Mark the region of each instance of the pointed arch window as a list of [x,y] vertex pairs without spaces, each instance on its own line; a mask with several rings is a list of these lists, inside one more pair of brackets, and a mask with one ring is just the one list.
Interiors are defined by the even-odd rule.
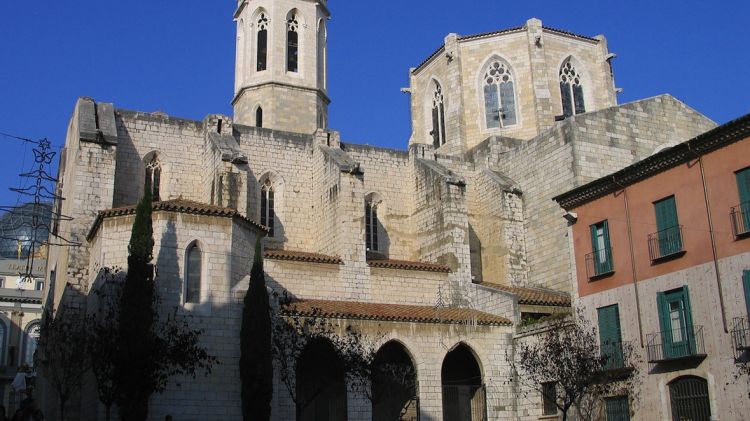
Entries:
[[257,53],[256,60],[257,64],[256,67],[257,71],[262,71],[266,70],[267,66],[268,35],[268,19],[265,13],[261,12],[258,18],[257,25]]
[[490,63],[484,75],[484,97],[485,115],[487,128],[500,128],[517,124],[517,116],[513,74],[507,64],[499,60],[495,60]]
[[569,58],[561,67],[559,75],[563,113],[566,117],[571,115],[580,114],[585,112],[584,95],[581,76]]
[[377,203],[368,200],[365,204],[365,212],[366,246],[367,251],[378,251],[378,226],[379,222],[377,212]]
[[262,128],[263,126],[263,111],[261,106],[258,106],[255,113],[256,127]]
[[432,135],[434,148],[437,148],[446,143],[445,123],[444,100],[441,85],[435,81],[432,102],[432,131],[429,133]]
[[202,261],[202,252],[197,242],[194,242],[187,248],[185,281],[185,303],[199,303],[201,295]]
[[147,161],[146,166],[144,187],[144,191],[150,191],[152,195],[152,202],[160,201],[160,187],[161,169],[161,165],[156,154],[152,154],[154,155]]
[[289,14],[287,21],[287,72],[298,72],[298,58],[299,24],[297,14],[293,12]]
[[263,183],[261,189],[261,225],[268,227],[268,237],[274,237],[274,221],[275,217],[274,208],[274,189],[270,179],[266,179]]

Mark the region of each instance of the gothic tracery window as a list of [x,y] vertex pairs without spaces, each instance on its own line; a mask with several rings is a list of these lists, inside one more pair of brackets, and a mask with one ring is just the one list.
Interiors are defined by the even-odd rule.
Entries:
[[187,249],[185,276],[185,303],[199,303],[201,294],[202,262],[202,253],[197,242],[193,242]]
[[154,154],[146,163],[145,178],[144,187],[144,191],[150,191],[152,195],[152,202],[160,201],[160,189],[161,167],[160,163],[156,154]]
[[517,122],[517,117],[513,75],[508,65],[500,60],[494,60],[488,67],[483,77],[485,115],[487,128],[498,128],[515,125]]
[[274,237],[274,221],[275,217],[274,210],[274,189],[270,179],[266,179],[262,184],[261,189],[261,195],[260,206],[261,214],[260,219],[261,225],[268,227],[268,237]]
[[559,74],[563,114],[565,117],[586,112],[585,111],[584,96],[582,83],[580,75],[569,58],[561,67]]
[[291,12],[288,17],[287,22],[287,72],[298,72],[298,53],[299,31],[299,23],[297,15],[295,12]]
[[257,71],[264,71],[267,67],[267,57],[268,35],[268,19],[265,13],[261,12],[258,18],[257,25],[257,53],[256,60],[257,64],[256,67]]
[[445,123],[444,100],[441,85],[434,81],[434,88],[432,104],[432,131],[429,133],[432,135],[434,148],[437,148],[446,143]]

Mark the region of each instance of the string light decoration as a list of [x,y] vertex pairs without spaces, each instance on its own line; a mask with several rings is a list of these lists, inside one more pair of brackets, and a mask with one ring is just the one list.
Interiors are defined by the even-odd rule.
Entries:
[[5,224],[0,230],[0,240],[16,243],[16,258],[26,261],[18,274],[20,283],[30,283],[34,281],[34,266],[36,260],[43,260],[46,248],[52,245],[69,247],[80,245],[59,235],[56,226],[62,221],[69,221],[74,219],[62,214],[60,210],[64,198],[55,192],[57,179],[50,174],[52,160],[56,154],[52,149],[51,144],[46,138],[38,141],[0,133],[4,136],[33,144],[34,163],[32,171],[19,173],[20,179],[31,181],[27,187],[11,187],[10,190],[20,195],[25,204],[13,206],[0,206],[0,213],[4,213],[3,218]]

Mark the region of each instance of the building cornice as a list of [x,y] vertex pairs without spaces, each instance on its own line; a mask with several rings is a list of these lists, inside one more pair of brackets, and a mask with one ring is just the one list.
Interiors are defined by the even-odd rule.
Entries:
[[234,106],[238,102],[240,98],[246,91],[258,89],[265,86],[277,86],[311,92],[316,94],[324,101],[326,105],[330,104],[331,100],[322,90],[314,88],[310,88],[292,84],[280,82],[272,81],[266,82],[252,85],[244,86],[234,97],[230,103]]

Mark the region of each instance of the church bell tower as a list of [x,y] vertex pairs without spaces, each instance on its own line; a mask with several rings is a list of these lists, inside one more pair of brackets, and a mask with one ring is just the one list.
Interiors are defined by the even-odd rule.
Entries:
[[238,0],[238,8],[234,15],[237,26],[235,84],[233,102],[235,123],[250,126],[263,127],[285,131],[310,134],[319,128],[327,128],[327,109],[330,101],[327,95],[327,21],[330,15],[327,6],[327,0]]

